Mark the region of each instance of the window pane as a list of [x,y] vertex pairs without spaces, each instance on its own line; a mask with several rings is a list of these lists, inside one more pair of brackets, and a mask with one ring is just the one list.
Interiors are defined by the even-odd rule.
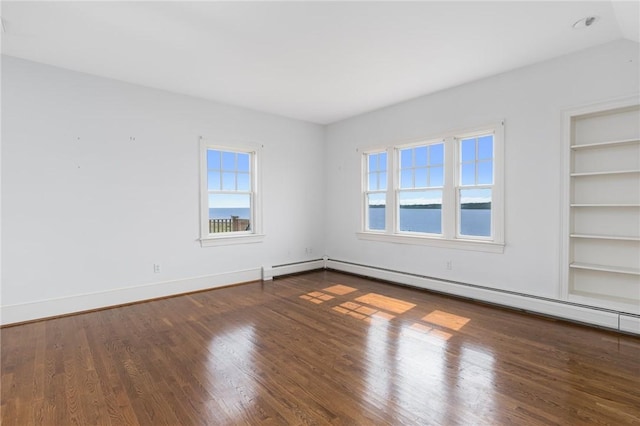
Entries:
[[248,194],[209,194],[209,200],[210,218],[227,218],[236,215],[242,218],[250,218],[250,202],[251,196]]
[[427,165],[427,147],[425,146],[420,146],[422,147],[417,147],[414,149],[415,157],[415,165],[416,167],[425,166]]
[[415,169],[415,186],[416,188],[421,187],[427,187],[427,169],[425,168],[419,168]]
[[476,138],[466,139],[462,140],[461,145],[461,153],[462,161],[473,161],[476,159],[475,154]]
[[249,194],[209,194],[209,233],[234,232],[247,231],[251,230],[251,198]]
[[237,170],[241,172],[249,172],[250,170],[250,154],[246,153],[238,153],[237,156]]
[[235,173],[229,173],[225,172],[222,176],[223,180],[222,181],[222,189],[232,191],[236,190]]
[[461,184],[464,185],[472,185],[476,184],[475,177],[475,163],[470,163],[472,164],[463,164],[461,170],[462,174],[461,179]]
[[373,172],[386,171],[386,159],[387,157],[386,152],[379,152],[381,153],[368,154],[368,170],[371,174]]
[[208,190],[220,190],[220,172],[218,171],[209,171],[208,174]]
[[219,151],[212,149],[208,149],[207,152],[207,169],[221,170],[220,169],[220,151]]
[[367,212],[368,218],[367,229],[372,230],[385,230],[386,194],[375,193],[375,194],[368,194],[367,198]]
[[429,153],[430,157],[429,160],[429,165],[431,166],[444,164],[444,144],[440,143],[429,146]]
[[376,154],[369,154],[368,157],[368,168],[369,172],[372,172],[377,171],[378,155]]
[[442,191],[437,190],[435,191],[423,191],[401,192],[399,195],[399,227],[400,231],[409,232],[416,232],[437,234],[441,234],[442,230]]
[[491,215],[492,193],[491,189],[460,189],[460,235],[490,237],[491,235]]
[[212,150],[208,149],[207,152],[207,169],[211,169],[220,170],[220,151],[216,150]]
[[412,158],[412,151],[414,151],[411,148],[407,149],[402,149],[400,152],[400,156],[401,160],[400,167],[404,169],[405,168],[407,168],[412,167],[413,163]]
[[442,186],[444,181],[443,177],[443,173],[444,171],[443,167],[434,167],[430,168],[429,186],[433,187]]
[[235,157],[236,157],[235,153],[231,152],[223,152],[222,154],[222,158],[223,170],[227,171],[231,171],[235,170]]
[[401,172],[401,178],[400,187],[403,188],[412,188],[413,186],[413,170],[411,169],[403,169]]
[[251,188],[250,177],[249,173],[238,173],[237,176],[237,190],[240,191],[250,191]]
[[387,173],[385,172],[383,172],[378,174],[378,190],[386,190],[387,188]]
[[378,189],[377,186],[377,173],[369,173],[368,176],[368,184],[367,186],[368,190],[373,191]]
[[385,152],[383,152],[378,154],[378,170],[382,171],[386,171],[387,169],[386,164],[387,166],[387,153]]
[[493,184],[493,161],[487,161],[485,162],[481,162],[477,163],[478,167],[478,184]]
[[493,159],[493,135],[489,135],[487,136],[483,136],[478,139],[478,155],[479,159]]

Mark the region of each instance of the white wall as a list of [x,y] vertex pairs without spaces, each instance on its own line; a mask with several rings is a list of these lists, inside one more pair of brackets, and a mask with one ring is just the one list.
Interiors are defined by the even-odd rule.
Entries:
[[[323,144],[324,130],[321,126],[83,74],[8,57],[2,57],[2,323],[7,323],[170,294],[228,283],[260,278],[260,267],[321,257],[324,249],[324,185]],[[199,242],[199,136],[230,145],[240,140],[263,144],[262,171],[264,242],[255,244],[201,248]],[[161,273],[153,274],[153,263],[161,264]]]
[[[399,104],[325,127],[6,57],[2,60],[2,323],[21,321],[259,278],[260,267],[318,258],[324,254],[334,259],[550,298],[560,299],[560,256],[562,109],[640,92],[638,43],[620,41]],[[505,118],[506,188],[505,254],[497,254],[357,240],[355,233],[360,227],[360,157],[355,148],[391,143],[489,123]],[[263,144],[264,243],[202,248],[198,242],[198,139],[200,135],[219,142],[248,141]],[[162,273],[154,274],[152,264],[161,263]],[[446,270],[447,260],[453,261],[453,270]]]
[[[639,45],[629,41],[618,41],[416,99],[330,125],[326,134],[327,200],[327,254],[333,259],[549,298],[558,299],[562,298],[560,281],[561,205],[561,158],[563,142],[562,111],[567,108],[632,94],[639,93]],[[435,136],[446,131],[466,129],[495,122],[505,118],[505,251],[500,254],[358,240],[355,233],[360,229],[360,157],[355,148],[373,147],[415,138]],[[453,270],[446,270],[447,260],[452,260]]]

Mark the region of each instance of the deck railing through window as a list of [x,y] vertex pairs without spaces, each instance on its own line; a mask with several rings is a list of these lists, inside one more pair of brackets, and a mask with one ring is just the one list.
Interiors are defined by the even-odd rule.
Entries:
[[209,233],[235,232],[246,231],[250,230],[250,219],[240,219],[239,216],[232,216],[228,219],[209,219]]

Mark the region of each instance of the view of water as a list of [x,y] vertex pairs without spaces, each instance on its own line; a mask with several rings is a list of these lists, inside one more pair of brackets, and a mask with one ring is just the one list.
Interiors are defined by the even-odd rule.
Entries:
[[229,219],[233,216],[237,216],[241,219],[250,219],[250,208],[209,208],[209,219]]
[[[400,227],[402,231],[413,232],[421,232],[438,234],[442,232],[441,227],[441,209],[400,208]],[[461,232],[464,235],[483,236],[491,236],[491,209],[462,209],[461,216]],[[237,216],[242,219],[250,219],[250,208],[209,208],[209,219],[228,219],[232,216]],[[370,229],[384,229],[384,220],[385,208],[370,208],[369,213]]]
[[[441,209],[428,209],[412,208],[408,209],[400,208],[400,225],[402,231],[433,233],[441,233]],[[491,209],[462,209],[461,214],[461,232],[463,235],[484,236],[491,236]],[[370,208],[369,213],[370,229],[380,230],[384,229],[384,222],[385,208]]]

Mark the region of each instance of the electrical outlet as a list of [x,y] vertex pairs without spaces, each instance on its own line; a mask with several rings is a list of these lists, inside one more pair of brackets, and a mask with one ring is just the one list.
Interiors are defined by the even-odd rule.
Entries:
[[153,268],[154,273],[160,273],[161,271],[160,264],[155,264],[154,263]]
[[452,270],[452,261],[450,260],[449,259],[446,263],[446,269],[448,270]]

